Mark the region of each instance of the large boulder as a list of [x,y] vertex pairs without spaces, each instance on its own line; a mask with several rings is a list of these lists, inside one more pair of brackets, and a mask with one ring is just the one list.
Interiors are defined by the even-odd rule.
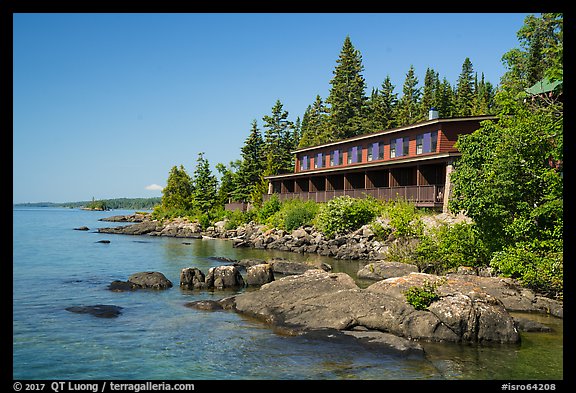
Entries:
[[128,282],[140,288],[149,289],[154,289],[161,290],[170,288],[173,286],[172,282],[165,277],[165,275],[159,272],[140,272],[131,275],[128,280]]
[[[398,285],[374,286],[392,279],[380,281],[365,289],[360,289],[351,277],[344,273],[329,273],[318,269],[307,271],[300,275],[287,276],[264,285],[259,290],[240,294],[235,297],[235,308],[237,312],[250,315],[276,325],[305,330],[327,329],[350,330],[360,327],[393,334],[408,339],[420,339],[432,341],[517,343],[520,337],[511,317],[498,300],[484,293],[461,293],[448,291],[442,295],[439,301],[432,303],[428,310],[417,310],[407,302]],[[404,279],[407,286],[423,284],[422,276],[410,282],[409,277],[417,272],[397,279]]]
[[209,269],[207,273],[205,278],[205,282],[208,288],[225,289],[231,289],[244,287],[245,283],[243,278],[239,270],[236,266],[217,266]]
[[274,281],[274,275],[272,267],[270,264],[265,263],[249,266],[247,267],[246,276],[246,284],[249,286],[260,286],[268,283]]
[[199,268],[193,267],[189,267],[181,269],[180,278],[180,288],[188,290],[198,289],[202,289],[207,287],[205,280],[205,276]]

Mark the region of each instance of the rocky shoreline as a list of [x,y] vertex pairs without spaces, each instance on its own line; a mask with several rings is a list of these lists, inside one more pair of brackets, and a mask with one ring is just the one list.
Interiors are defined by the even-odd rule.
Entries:
[[[513,279],[492,276],[487,272],[479,272],[467,267],[443,276],[419,272],[418,266],[381,260],[383,243],[376,240],[369,227],[364,227],[350,235],[334,240],[324,239],[311,228],[301,228],[291,232],[265,229],[257,225],[250,224],[232,231],[226,231],[222,222],[202,232],[198,224],[181,218],[162,224],[144,215],[139,216],[115,216],[101,221],[128,222],[132,225],[98,229],[98,233],[104,233],[191,238],[229,238],[236,247],[242,246],[300,252],[316,252],[321,255],[352,259],[366,259],[367,263],[358,273],[358,277],[374,281],[367,288],[360,288],[348,274],[331,272],[331,267],[325,264],[316,266],[276,258],[269,260],[223,260],[227,264],[210,268],[206,274],[193,266],[181,269],[179,289],[188,291],[209,290],[214,291],[234,289],[236,294],[219,299],[188,302],[185,306],[204,311],[233,311],[250,318],[255,318],[286,334],[295,334],[341,341],[353,340],[366,345],[375,346],[403,354],[423,354],[419,341],[483,344],[518,344],[520,340],[519,330],[546,331],[545,326],[521,317],[512,317],[510,312],[537,312],[563,318],[563,302],[543,297],[523,287]],[[145,272],[135,274],[126,282],[117,281],[111,284],[110,290],[130,290],[149,288],[166,290],[172,287],[171,283],[154,284],[153,276],[165,280],[162,273]],[[423,287],[427,282],[437,283],[438,298],[425,309],[417,309],[406,300],[406,290],[412,287]],[[146,284],[134,282],[135,277],[146,277]]]
[[[388,248],[401,239],[396,239],[392,234],[383,240],[378,238],[370,226],[366,225],[349,234],[332,239],[328,238],[311,226],[303,227],[296,229],[291,232],[275,228],[269,229],[264,225],[249,223],[232,230],[225,230],[226,221],[220,221],[203,231],[200,225],[185,218],[178,218],[163,223],[159,221],[151,219],[149,214],[134,214],[126,216],[116,216],[100,219],[100,221],[123,222],[131,222],[131,225],[103,228],[96,230],[100,233],[135,235],[162,236],[197,239],[204,238],[213,238],[228,239],[233,241],[233,247],[252,247],[258,249],[265,249],[303,253],[312,253],[337,259],[364,260],[381,260]],[[423,219],[424,225],[428,227],[438,226],[442,223],[455,223],[469,220],[463,216],[455,216],[445,213]],[[380,224],[387,225],[386,221]]]

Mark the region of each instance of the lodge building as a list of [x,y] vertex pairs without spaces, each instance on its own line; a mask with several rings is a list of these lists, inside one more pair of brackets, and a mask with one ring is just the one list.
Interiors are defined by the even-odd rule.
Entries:
[[480,128],[480,122],[486,120],[497,120],[495,116],[486,115],[482,116],[451,118],[440,118],[437,111],[431,108],[428,120],[415,124],[358,136],[335,142],[295,150],[296,161],[293,173],[265,177],[269,181],[268,195],[263,195],[266,201],[273,194],[278,194],[280,200],[295,198],[325,202],[335,197],[347,195],[357,198],[369,195],[382,200],[405,199],[413,202],[419,207],[427,207],[447,212],[450,193],[450,175],[454,161],[461,155],[454,145],[459,135],[471,133]]

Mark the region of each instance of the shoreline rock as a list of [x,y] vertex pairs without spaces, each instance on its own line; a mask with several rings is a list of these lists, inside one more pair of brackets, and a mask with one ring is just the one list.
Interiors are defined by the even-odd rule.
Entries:
[[351,277],[344,273],[330,273],[319,270],[309,270],[302,274],[284,277],[262,286],[258,291],[245,292],[234,296],[234,311],[261,320],[268,324],[303,331],[331,329],[339,331],[350,331],[358,328],[387,333],[409,340],[421,340],[437,342],[518,344],[521,339],[513,319],[499,300],[476,288],[471,293],[466,286],[461,288],[452,283],[442,292],[439,300],[431,304],[427,310],[417,310],[407,302],[398,284],[415,285],[432,275],[414,273],[394,279],[383,280],[365,289],[359,288]]

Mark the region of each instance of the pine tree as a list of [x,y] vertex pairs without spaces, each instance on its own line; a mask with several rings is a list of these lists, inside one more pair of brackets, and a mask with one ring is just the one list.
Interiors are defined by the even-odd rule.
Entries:
[[398,105],[397,118],[398,126],[404,126],[412,124],[416,122],[420,115],[418,104],[420,96],[420,88],[417,88],[418,82],[413,65],[411,65],[407,74],[403,87],[403,95],[400,100]]
[[313,104],[308,106],[303,116],[301,128],[301,138],[298,145],[298,148],[308,147],[326,142],[325,138],[327,138],[328,134],[326,129],[327,123],[327,109],[320,95],[317,95]]
[[283,110],[283,104],[278,99],[272,109],[272,115],[263,117],[265,132],[264,138],[266,154],[266,167],[264,172],[266,176],[280,174],[292,171],[294,166],[292,151],[294,148],[293,123],[287,120],[288,115],[288,111]]
[[191,178],[187,173],[184,167],[181,164],[180,167],[174,166],[171,169],[167,180],[167,184],[162,191],[163,195],[161,201],[162,207],[166,210],[178,210],[187,211],[192,207],[193,185]]
[[333,72],[334,77],[330,82],[332,86],[329,96],[326,101],[330,105],[329,114],[329,135],[327,139],[330,141],[334,141],[349,137],[355,136],[363,133],[362,126],[364,122],[367,98],[365,95],[366,84],[362,73],[364,69],[360,52],[354,48],[349,36],[346,36],[341,52],[337,61],[337,65]]
[[200,151],[197,161],[197,165],[194,172],[193,181],[193,190],[192,194],[193,206],[204,213],[208,213],[216,204],[217,180],[211,171],[208,160],[204,158],[204,153]]
[[462,66],[462,70],[457,82],[456,99],[455,103],[457,116],[469,116],[472,114],[472,110],[474,97],[474,79],[473,77],[474,73],[472,64],[469,58],[467,56]]
[[257,125],[257,121],[254,119],[251,126],[251,130],[249,135],[241,149],[241,155],[242,159],[237,172],[235,188],[232,193],[232,197],[235,201],[242,202],[247,202],[251,199],[251,195],[254,189],[255,185],[262,181],[264,172],[266,165],[266,155],[264,149],[264,141]]

